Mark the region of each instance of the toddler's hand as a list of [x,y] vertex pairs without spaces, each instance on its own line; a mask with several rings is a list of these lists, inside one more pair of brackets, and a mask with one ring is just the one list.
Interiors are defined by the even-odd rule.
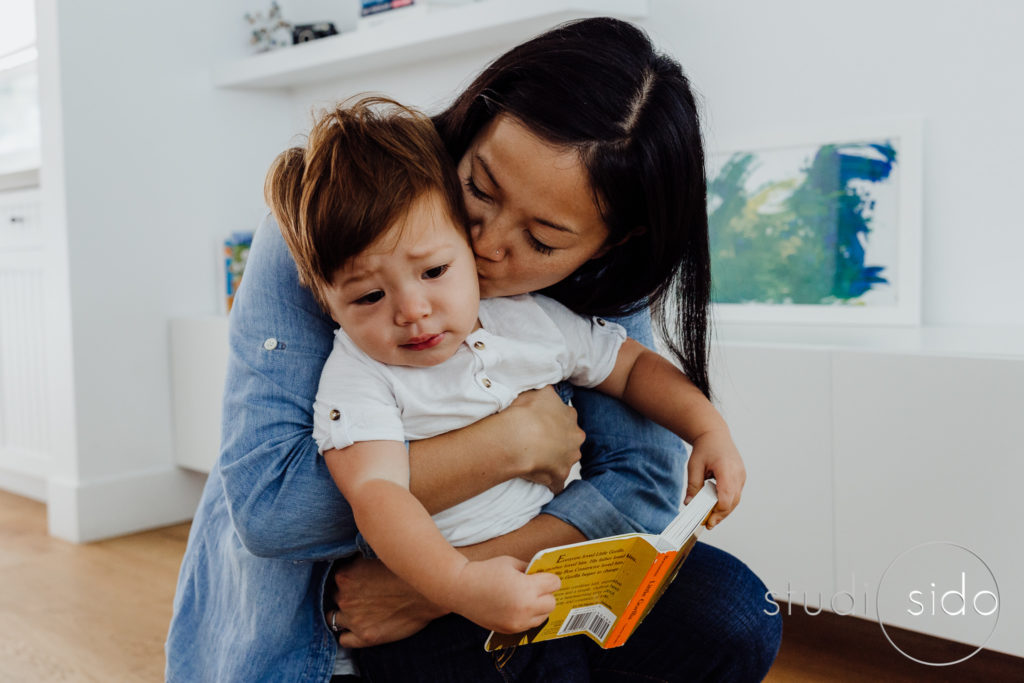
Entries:
[[715,477],[719,500],[707,521],[707,528],[711,528],[724,519],[738,505],[746,477],[745,467],[741,457],[727,430],[714,430],[706,433],[695,440],[692,445],[693,449],[687,465],[688,481],[684,502],[688,502],[701,488],[707,478]]
[[487,560],[468,562],[463,568],[458,579],[459,595],[453,610],[481,626],[502,633],[515,633],[529,629],[542,623],[555,606],[554,592],[559,588],[561,583],[558,577],[551,573],[525,574],[526,563],[512,557],[502,556]]

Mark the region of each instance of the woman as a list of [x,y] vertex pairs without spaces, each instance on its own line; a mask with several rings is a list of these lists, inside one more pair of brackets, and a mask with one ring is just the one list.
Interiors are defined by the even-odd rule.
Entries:
[[[779,645],[780,623],[762,612],[765,587],[745,566],[726,554],[701,544],[690,556],[676,582],[626,646],[605,653],[580,637],[519,649],[500,671],[477,643],[476,627],[456,617],[443,617],[373,560],[350,561],[337,572],[325,601],[331,561],[365,548],[311,438],[311,409],[321,368],[330,348],[332,324],[296,281],[295,270],[276,225],[267,220],[258,232],[231,319],[231,357],[225,396],[223,448],[195,518],[182,568],[167,647],[169,680],[329,679],[334,670],[336,628],[343,646],[365,646],[357,655],[372,680],[506,680],[562,680],[606,677],[757,679],[765,674]],[[435,121],[464,181],[482,290],[486,297],[541,290],[582,313],[608,315],[635,312],[650,303],[660,327],[681,343],[673,350],[695,385],[708,395],[706,349],[709,272],[702,149],[695,105],[678,63],[654,53],[645,35],[622,21],[595,19],[570,24],[527,42],[498,59]],[[583,447],[582,480],[571,483],[525,528],[467,550],[479,556],[510,554],[526,559],[543,547],[635,530],[660,531],[678,508],[683,459],[680,441],[605,398],[578,390],[572,398],[589,439]],[[458,432],[411,444],[412,490],[433,513],[517,475],[558,488],[581,446],[575,412],[546,390],[525,395],[508,410]],[[718,478],[722,501],[712,521],[723,518],[738,502],[744,472],[721,469],[722,454],[735,448],[726,432],[696,438],[689,468],[692,492],[707,475]],[[652,342],[645,312],[624,320],[632,337]]]

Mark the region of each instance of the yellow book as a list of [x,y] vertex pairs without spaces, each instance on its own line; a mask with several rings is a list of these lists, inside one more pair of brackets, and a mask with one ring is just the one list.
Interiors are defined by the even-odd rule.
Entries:
[[527,573],[548,572],[558,575],[562,581],[561,587],[554,595],[558,603],[545,622],[531,630],[515,634],[491,633],[484,647],[489,651],[578,634],[586,634],[603,648],[617,647],[625,643],[675,576],[697,539],[718,499],[715,483],[708,481],[660,535],[635,533],[587,541],[543,550],[536,554],[528,566]]

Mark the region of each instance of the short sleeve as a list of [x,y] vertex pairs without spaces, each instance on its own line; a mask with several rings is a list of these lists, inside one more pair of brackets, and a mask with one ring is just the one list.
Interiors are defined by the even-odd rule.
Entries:
[[566,379],[577,386],[592,388],[605,380],[614,368],[620,347],[627,337],[625,329],[620,325],[598,317],[586,317],[575,313],[557,301],[541,295],[534,295],[535,301],[561,331],[565,338],[568,350],[566,358]]
[[352,352],[349,342],[343,337],[344,333],[339,330],[331,353],[324,366],[313,408],[314,416],[313,435],[320,453],[333,449],[343,449],[357,442],[376,440],[405,441],[401,412],[385,370],[380,364]]

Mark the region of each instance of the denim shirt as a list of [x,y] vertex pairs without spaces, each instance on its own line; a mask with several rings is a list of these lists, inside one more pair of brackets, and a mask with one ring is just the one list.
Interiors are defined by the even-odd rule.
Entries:
[[[361,550],[352,513],[334,483],[312,437],[312,408],[322,367],[332,347],[334,322],[320,310],[309,291],[299,285],[296,267],[274,220],[268,215],[256,233],[241,285],[229,321],[230,356],[224,395],[221,454],[209,476],[192,525],[178,581],[166,650],[168,681],[328,681],[332,674],[337,644],[323,617],[323,598],[331,561]],[[582,479],[571,484],[542,510],[578,528],[588,539],[637,531],[659,532],[678,511],[685,459],[683,443],[675,435],[647,421],[617,401],[591,391],[560,387],[564,399],[570,393],[587,440],[583,448]],[[647,313],[618,320],[634,338],[649,346],[653,343]]]

